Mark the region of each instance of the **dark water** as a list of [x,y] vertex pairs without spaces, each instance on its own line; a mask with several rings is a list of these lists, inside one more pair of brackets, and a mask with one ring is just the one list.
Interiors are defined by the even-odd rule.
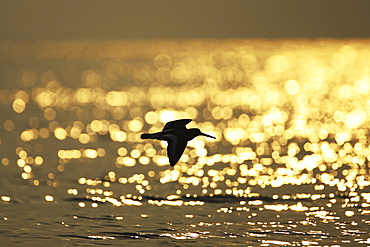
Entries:
[[[201,244],[207,246],[317,246],[370,245],[369,226],[370,221],[369,162],[370,157],[368,124],[370,85],[370,57],[368,40],[282,40],[278,41],[256,40],[217,41],[213,40],[190,41],[32,42],[0,44],[0,109],[0,160],[0,244],[10,246],[80,246],[100,245],[123,246],[193,246]],[[200,137],[190,142],[178,164],[174,168],[168,165],[165,142],[139,139],[141,133],[160,131],[165,122],[181,118],[195,119],[190,125],[217,137],[215,141]]]

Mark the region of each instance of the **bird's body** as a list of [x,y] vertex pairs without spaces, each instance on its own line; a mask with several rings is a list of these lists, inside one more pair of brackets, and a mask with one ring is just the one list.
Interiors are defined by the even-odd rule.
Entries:
[[184,126],[193,120],[190,119],[180,119],[182,120],[177,120],[166,123],[166,124],[161,132],[154,133],[150,134],[142,134],[141,137],[143,139],[154,139],[167,141],[168,143],[167,151],[171,167],[177,163],[185,149],[188,141],[192,140],[194,138],[199,135],[203,135],[212,138],[216,138],[214,137],[203,133],[197,128],[188,129]]

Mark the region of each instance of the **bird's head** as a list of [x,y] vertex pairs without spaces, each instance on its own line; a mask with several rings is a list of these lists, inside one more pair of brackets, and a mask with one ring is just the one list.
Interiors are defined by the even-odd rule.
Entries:
[[191,128],[193,129],[188,129],[188,133],[189,133],[190,140],[196,137],[197,136],[202,135],[207,137],[216,139],[216,137],[206,134],[201,132],[200,129],[196,128]]

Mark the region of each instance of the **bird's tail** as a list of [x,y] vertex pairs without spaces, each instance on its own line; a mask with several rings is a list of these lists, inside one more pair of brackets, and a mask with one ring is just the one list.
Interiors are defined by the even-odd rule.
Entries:
[[141,139],[151,139],[151,134],[150,134],[145,133],[141,135]]

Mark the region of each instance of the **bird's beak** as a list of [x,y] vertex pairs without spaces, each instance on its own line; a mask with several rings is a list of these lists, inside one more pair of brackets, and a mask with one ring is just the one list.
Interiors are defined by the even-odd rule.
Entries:
[[202,135],[210,138],[216,139],[216,137],[206,134],[202,133]]

